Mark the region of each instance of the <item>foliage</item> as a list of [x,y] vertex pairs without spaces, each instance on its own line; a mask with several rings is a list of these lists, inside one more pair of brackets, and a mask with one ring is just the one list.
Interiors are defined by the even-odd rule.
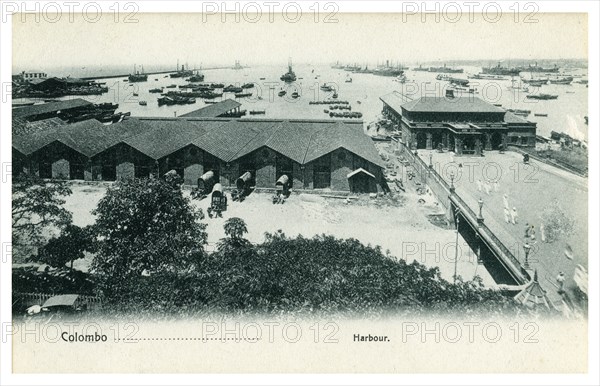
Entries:
[[93,295],[95,288],[93,278],[90,274],[79,271],[72,271],[65,267],[58,269],[53,269],[49,268],[41,271],[36,267],[25,267],[13,268],[12,273],[12,283],[13,293],[37,293],[60,294],[72,294]]
[[206,242],[205,224],[198,222],[204,218],[202,211],[195,209],[183,195],[179,184],[169,180],[151,178],[147,179],[121,180],[110,187],[93,212],[97,217],[95,227],[98,239],[98,251],[92,263],[92,270],[101,277],[105,291],[119,291],[119,287],[126,281],[144,274],[150,275],[158,272],[187,270],[192,268],[204,256],[203,247]]
[[225,221],[224,227],[224,231],[227,237],[228,238],[221,239],[218,245],[218,249],[222,251],[226,248],[239,249],[243,247],[250,247],[251,243],[242,236],[248,232],[247,227],[243,219],[237,217],[233,217]]
[[27,258],[37,246],[44,244],[45,236],[52,231],[62,229],[72,222],[72,214],[62,206],[65,202],[64,197],[72,193],[65,181],[45,181],[34,175],[23,175],[13,179],[12,206],[13,258],[17,261]]
[[70,262],[70,268],[73,269],[73,261],[84,257],[84,252],[95,252],[95,244],[93,228],[89,226],[83,228],[73,225],[68,225],[58,237],[52,238],[40,251],[39,260],[54,267],[63,267]]
[[407,313],[437,312],[484,313],[504,313],[519,308],[512,300],[495,291],[484,288],[480,280],[452,284],[442,279],[437,268],[430,269],[416,262],[408,263],[383,253],[380,249],[364,245],[354,239],[342,240],[323,235],[308,239],[303,237],[289,238],[280,232],[275,234],[267,234],[265,242],[257,246],[248,243],[230,244],[207,256],[193,272],[164,272],[127,282],[126,294],[113,303],[116,308],[179,314],[199,312],[206,309],[229,312],[277,313],[285,312],[378,314],[387,311],[399,311]]
[[560,204],[559,200],[555,199],[545,207],[540,217],[541,221],[544,225],[545,235],[547,242],[553,242],[558,240],[563,236],[567,236],[573,233],[575,220],[565,212]]

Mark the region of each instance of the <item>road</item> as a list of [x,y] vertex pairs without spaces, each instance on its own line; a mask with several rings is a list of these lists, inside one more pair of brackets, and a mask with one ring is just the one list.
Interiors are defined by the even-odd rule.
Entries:
[[[455,156],[451,153],[442,153],[420,150],[419,155],[429,165],[430,157],[436,171],[450,183],[450,175],[454,170],[456,191],[476,213],[479,211],[478,200],[482,199],[484,203],[482,213],[485,223],[522,263],[525,259],[524,246],[526,224],[534,225],[536,233],[536,241],[528,240],[532,247],[528,260],[532,270],[537,269],[541,284],[552,300],[558,300],[556,276],[562,271],[566,275],[565,288],[569,293],[576,288],[573,276],[576,266],[580,264],[587,269],[588,253],[588,190],[587,179],[537,161],[531,161],[529,165],[525,165],[520,154],[512,152],[501,154],[496,151],[485,151],[485,157]],[[540,229],[541,216],[545,208],[556,199],[563,211],[574,220],[574,232],[551,243],[542,241]],[[505,193],[508,197],[509,208],[516,207],[518,216],[516,225],[505,222],[503,197]],[[489,194],[483,189],[479,192],[478,181],[483,183],[487,180],[491,182],[498,181],[498,191],[494,191],[493,186]]]

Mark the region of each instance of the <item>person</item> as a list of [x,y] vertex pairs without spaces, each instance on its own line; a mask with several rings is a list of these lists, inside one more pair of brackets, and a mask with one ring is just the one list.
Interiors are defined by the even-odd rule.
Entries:
[[564,272],[561,271],[557,276],[556,281],[557,281],[559,285],[559,290],[557,291],[561,294],[564,293],[564,283],[566,278]]
[[504,217],[505,221],[507,224],[510,223],[510,213],[507,207],[505,207],[504,210]]
[[487,195],[490,195],[491,187],[488,181],[486,180],[484,184],[484,188],[486,192]]
[[528,222],[525,227],[525,236],[523,237],[528,238],[529,238],[530,234],[530,226]]
[[482,190],[482,181],[479,179],[477,182],[477,188],[480,193]]
[[534,225],[531,225],[531,227],[529,233],[530,239],[535,242],[536,234],[535,230]]
[[503,196],[503,200],[504,208],[508,210],[510,207],[509,208],[508,198],[507,194],[504,194]]
[[545,229],[544,225],[542,222],[540,225],[540,230],[541,238],[542,242],[546,242]]
[[511,213],[511,220],[513,224],[517,224],[518,215],[516,207],[513,207]]

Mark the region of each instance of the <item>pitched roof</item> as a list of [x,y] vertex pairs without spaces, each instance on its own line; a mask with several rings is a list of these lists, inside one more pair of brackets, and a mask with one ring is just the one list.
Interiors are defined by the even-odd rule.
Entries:
[[237,107],[241,106],[241,103],[238,102],[231,99],[226,99],[226,100],[213,104],[209,105],[185,114],[181,115],[183,117],[217,117]]
[[193,143],[194,139],[204,135],[207,131],[211,131],[227,123],[223,121],[205,121],[200,123],[196,121],[180,120],[171,119],[165,120],[151,120],[140,119],[138,123],[146,128],[141,134],[127,138],[124,142],[154,159],[160,159],[188,145]]
[[41,104],[34,105],[15,108],[12,110],[12,114],[13,118],[25,118],[31,116],[64,110],[74,108],[92,105],[92,103],[80,98],[67,100],[52,102]]
[[395,111],[401,115],[401,106],[406,103],[412,100],[412,98],[406,96],[398,92],[395,91],[391,93],[381,96],[380,99],[382,101]]
[[503,113],[506,111],[499,107],[493,105],[477,97],[472,96],[458,97],[453,98],[437,97],[424,96],[401,105],[401,109],[411,112],[445,112],[468,113]]
[[357,129],[339,122],[335,122],[323,130],[316,131],[311,138],[311,141],[308,147],[304,163],[308,163],[339,148],[344,148],[349,151],[358,155],[370,162],[381,167],[385,167],[370,137],[363,133],[362,126]]
[[339,148],[344,148],[380,167],[384,166],[372,141],[363,131],[362,122],[347,122],[328,120],[309,120],[245,119],[237,120],[218,118],[209,119],[181,118],[128,118],[121,122],[109,125],[105,125],[95,120],[89,120],[72,124],[65,124],[30,134],[13,136],[13,148],[26,155],[41,149],[54,141],[59,141],[86,156],[92,157],[121,142],[125,143],[153,159],[162,158],[192,144],[226,162],[235,160],[265,146],[301,164],[310,162]]

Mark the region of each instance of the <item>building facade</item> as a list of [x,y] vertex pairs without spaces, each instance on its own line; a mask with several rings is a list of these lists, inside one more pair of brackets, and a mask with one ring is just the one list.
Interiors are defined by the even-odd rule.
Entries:
[[274,188],[277,180],[287,174],[293,190],[318,190],[338,192],[359,192],[372,193],[385,190],[383,171],[384,165],[371,139],[363,131],[362,122],[352,122],[304,120],[271,120],[179,117],[175,118],[130,118],[118,123],[107,125],[91,120],[66,125],[46,131],[13,136],[14,174],[29,172],[44,178],[70,179],[94,181],[112,181],[128,178],[143,178],[152,175],[162,175],[174,169],[183,179],[185,185],[194,186],[205,172],[213,171],[218,181],[225,187],[234,187],[237,179],[246,172],[251,172],[253,185],[259,188]]
[[510,145],[522,147],[534,147],[536,143],[536,124],[526,120],[510,112],[486,102],[474,96],[458,97],[423,97],[410,101],[405,101],[399,93],[393,93],[381,97],[383,104],[383,115],[392,121],[401,133],[402,141],[413,149],[442,149],[452,151],[458,154],[469,154],[482,155],[484,150],[496,150],[505,149]]

